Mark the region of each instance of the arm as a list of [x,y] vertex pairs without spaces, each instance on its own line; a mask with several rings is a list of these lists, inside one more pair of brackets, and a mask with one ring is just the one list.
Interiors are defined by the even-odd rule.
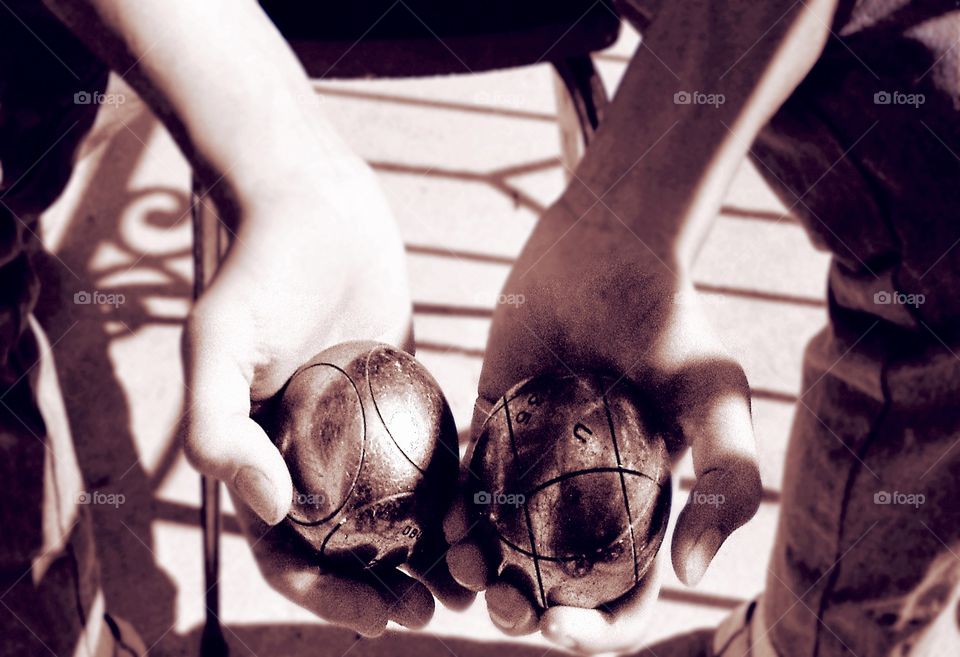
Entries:
[[421,579],[441,594],[444,569],[410,568],[418,580],[397,570],[382,574],[380,580],[362,579],[325,569],[280,522],[289,510],[293,486],[284,461],[263,429],[250,416],[251,402],[271,398],[299,366],[322,349],[346,340],[367,339],[399,344],[407,337],[411,314],[403,250],[391,213],[370,169],[347,149],[323,116],[317,112],[310,83],[290,49],[255,1],[247,0],[47,0],[69,26],[115,69],[129,79],[168,127],[216,200],[217,209],[235,236],[214,280],[189,314],[183,337],[186,390],[184,452],[197,469],[228,484],[263,575],[282,594],[327,620],[370,636],[382,633],[389,619],[414,628],[428,622],[435,602]]
[[126,2],[119,0],[46,0],[47,4],[107,63],[131,83],[161,118],[208,186],[219,188],[244,201],[260,201],[262,188],[289,187],[291,181],[304,181],[339,164],[348,172],[359,163],[311,101],[314,95],[310,82],[292,51],[256,2],[249,0],[210,0],[198,3],[185,0]]
[[[690,278],[691,261],[719,209],[724,191],[758,131],[812,67],[828,36],[834,0],[816,0],[807,3],[694,0],[666,3],[634,56],[600,130],[565,193],[539,221],[511,273],[503,291],[526,300],[522,306],[499,305],[495,312],[479,387],[475,430],[494,401],[520,380],[549,369],[612,369],[655,391],[667,420],[679,428],[678,443],[691,446],[697,482],[693,495],[723,495],[720,507],[688,503],[679,517],[672,542],[672,564],[681,581],[695,586],[726,537],[755,514],[761,491],[750,412],[749,389],[741,368],[723,349],[701,311]],[[554,606],[541,616],[521,592],[496,577],[469,536],[466,503],[453,509],[445,522],[449,540],[459,542],[448,554],[452,574],[467,587],[485,592],[491,619],[506,632],[519,635],[539,629],[558,644],[585,652],[618,651],[636,646],[658,588],[656,569],[636,588],[603,611]],[[674,94],[685,91],[724,95],[722,105],[674,104]]]
[[[607,224],[609,211],[616,214],[666,262],[677,262],[681,270],[688,267],[719,209],[725,190],[759,131],[811,69],[827,40],[837,0],[755,3],[740,1],[689,0],[666,3],[629,65],[598,134],[576,172],[577,177],[562,197],[569,209],[578,216],[594,205],[585,220]],[[697,92],[723,98],[719,104],[676,104],[675,94]],[[599,195],[604,202],[594,207]]]

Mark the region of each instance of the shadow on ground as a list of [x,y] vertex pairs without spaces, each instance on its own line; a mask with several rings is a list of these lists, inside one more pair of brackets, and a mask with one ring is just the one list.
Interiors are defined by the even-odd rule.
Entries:
[[[353,657],[489,657],[558,657],[571,654],[560,650],[544,649],[540,646],[508,641],[483,642],[417,632],[389,631],[377,639],[365,639],[350,631],[326,625],[280,624],[225,625],[224,632],[230,647],[230,657],[339,657],[344,654]],[[199,629],[188,635],[188,644],[199,645]]]
[[[129,404],[109,354],[114,339],[158,320],[147,309],[146,299],[158,295],[188,298],[191,282],[175,275],[167,262],[178,253],[144,254],[124,239],[124,210],[146,194],[164,194],[175,200],[170,210],[147,214],[143,219],[153,230],[164,230],[185,220],[188,200],[179,190],[160,188],[130,191],[130,177],[157,123],[143,111],[126,126],[129,130],[111,139],[95,171],[88,176],[87,191],[67,221],[64,240],[57,254],[41,253],[34,262],[43,286],[36,314],[54,346],[55,360],[79,463],[87,490],[122,494],[125,499],[121,506],[91,505],[102,583],[108,609],[134,623],[148,645],[159,642],[156,654],[195,654],[193,647],[174,644],[185,639],[167,631],[176,623],[175,585],[157,561],[151,525],[155,516],[154,486],[140,462],[140,454],[132,432]],[[106,245],[132,260],[137,271],[163,272],[165,282],[110,286],[107,277],[134,268],[129,265],[94,267],[97,252]],[[72,303],[77,292],[107,289],[125,296],[123,307],[111,309]],[[163,450],[175,453],[177,442],[172,432]]]

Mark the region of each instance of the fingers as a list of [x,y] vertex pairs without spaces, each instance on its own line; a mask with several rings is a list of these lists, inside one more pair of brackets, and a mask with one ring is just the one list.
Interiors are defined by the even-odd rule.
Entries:
[[462,586],[471,591],[478,592],[484,590],[493,580],[495,575],[475,537],[471,535],[476,526],[476,519],[470,517],[467,500],[464,496],[471,473],[469,469],[476,443],[476,436],[488,417],[494,405],[481,396],[476,400],[471,428],[472,439],[466,454],[463,459],[458,490],[443,521],[443,529],[446,540],[450,545],[446,558],[450,574]]
[[259,570],[270,586],[290,600],[328,622],[348,628],[366,637],[376,637],[383,633],[390,618],[391,605],[380,593],[373,583],[339,576],[325,571],[319,566],[315,555],[305,548],[301,540],[282,525],[269,527],[239,497],[236,490],[230,490],[238,517],[250,543]]
[[406,627],[417,629],[427,624],[434,613],[434,600],[429,590],[415,579],[395,569],[379,571],[358,571],[354,574],[328,572],[319,562],[316,553],[306,547],[303,540],[283,525],[269,527],[231,490],[238,517],[249,539],[260,572],[273,588],[290,600],[330,623],[349,628],[366,637],[375,637],[382,634],[391,620]]
[[493,579],[493,573],[479,545],[472,541],[464,541],[450,547],[446,556],[447,566],[452,577],[462,586],[470,591],[479,592],[487,588]]
[[476,597],[475,591],[462,585],[457,579],[453,577],[445,561],[445,556],[440,558],[440,562],[432,568],[427,570],[422,570],[411,565],[410,570],[417,579],[422,582],[445,607],[455,610],[463,610],[470,606]]
[[211,321],[212,314],[194,311],[184,334],[184,358],[187,374],[188,411],[186,415],[184,442],[185,454],[193,466],[203,474],[223,481],[268,524],[279,523],[288,512],[292,497],[292,484],[288,470],[280,454],[262,428],[250,418],[250,382],[232,355],[236,352],[234,343],[241,337],[233,334],[223,317]]
[[445,519],[444,527],[447,540],[455,543],[447,550],[446,563],[452,577],[467,590],[478,592],[486,590],[486,602],[489,616],[494,624],[505,633],[512,636],[532,633],[538,629],[538,612],[533,603],[517,589],[504,581],[496,581],[496,574],[475,536],[470,535],[471,527],[464,501],[458,498]]
[[388,620],[392,617],[407,620],[406,615],[416,618],[416,611],[409,612],[399,604],[397,609],[392,608],[373,585],[330,574],[322,574],[315,564],[306,568],[289,567],[268,578],[269,583],[279,592],[292,601],[332,624],[349,628],[366,637],[377,637],[385,631]]
[[733,531],[753,517],[759,506],[762,490],[756,453],[746,381],[741,369],[734,364],[718,361],[710,365],[708,375],[696,368],[689,374],[709,383],[706,391],[698,383],[697,400],[688,404],[687,408],[697,408],[680,417],[683,434],[691,448],[697,482],[677,521],[672,544],[672,559],[677,576],[690,587],[698,583],[721,545]]
[[425,626],[433,616],[435,605],[433,596],[424,584],[396,569],[382,571],[370,572],[378,593],[387,606],[389,619],[405,627],[413,629],[419,629]]
[[539,626],[537,609],[531,601],[520,591],[506,582],[500,581],[495,583],[486,590],[485,596],[489,616],[493,623],[506,634],[512,636],[517,636],[535,632]]
[[[446,554],[446,564],[450,574],[460,585],[470,591],[477,592],[483,591],[493,581],[495,574],[492,567],[475,538],[470,535],[475,523],[470,519],[465,500],[462,495],[458,494],[444,519],[443,525],[445,537],[450,546]],[[461,482],[460,491],[464,491],[464,486]]]
[[650,610],[656,601],[660,588],[661,559],[658,557],[648,572],[637,586],[620,599],[599,609],[586,609],[563,606],[552,607],[545,612],[540,622],[541,630],[546,638],[568,649],[585,653],[618,652],[637,647],[642,640]]
[[[467,590],[477,592],[486,590],[485,594],[488,613],[493,623],[506,634],[513,636],[532,633],[538,629],[538,615],[536,607],[519,590],[505,582],[496,580],[496,574],[478,541],[479,537],[474,530],[475,524],[467,510],[467,504],[462,495],[457,495],[444,520],[444,531],[446,539],[451,545],[446,554],[446,563],[452,577]],[[489,413],[490,404],[481,399],[476,404],[473,426],[474,435]],[[464,459],[464,480],[469,466],[473,444]],[[461,480],[460,491],[466,490]]]
[[[462,494],[456,494],[454,499],[443,521],[443,529],[446,540],[451,546],[466,538],[469,532],[471,523],[467,510],[465,501]],[[461,482],[460,491],[462,493],[463,487]]]
[[[452,575],[449,569],[447,559],[450,548],[442,536],[436,531],[425,535],[407,564],[407,568],[419,581],[423,582],[442,604],[450,609],[463,610],[472,603],[475,597],[474,591],[461,585]],[[428,539],[433,536],[433,540]]]

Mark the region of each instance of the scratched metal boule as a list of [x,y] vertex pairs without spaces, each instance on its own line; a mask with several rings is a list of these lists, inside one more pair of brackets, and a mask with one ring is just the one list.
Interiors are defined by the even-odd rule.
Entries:
[[443,504],[456,484],[458,450],[456,428],[446,400],[432,376],[412,355],[388,345],[370,342],[350,342],[333,347],[318,354],[294,374],[282,394],[274,439],[290,470],[294,488],[292,508],[285,522],[326,560],[348,566],[368,568],[378,565],[397,565],[407,560],[418,543],[430,532],[440,532]]
[[479,522],[484,545],[501,576],[525,591],[544,608],[557,604],[591,608],[616,599],[634,587],[652,565],[665,533],[670,510],[670,462],[663,436],[654,429],[652,405],[627,380],[593,374],[581,376],[544,375],[519,383],[502,398],[480,431],[469,460],[468,505]]

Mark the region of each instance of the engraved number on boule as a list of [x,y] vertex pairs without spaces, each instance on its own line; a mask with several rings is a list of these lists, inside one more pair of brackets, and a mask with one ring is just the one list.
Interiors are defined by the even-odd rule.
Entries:
[[401,532],[401,535],[409,537],[415,539],[420,536],[421,532],[418,528],[412,525],[405,525]]
[[573,429],[573,436],[578,440],[585,443],[588,442],[588,437],[593,435],[593,432],[587,426],[582,423],[578,422]]

